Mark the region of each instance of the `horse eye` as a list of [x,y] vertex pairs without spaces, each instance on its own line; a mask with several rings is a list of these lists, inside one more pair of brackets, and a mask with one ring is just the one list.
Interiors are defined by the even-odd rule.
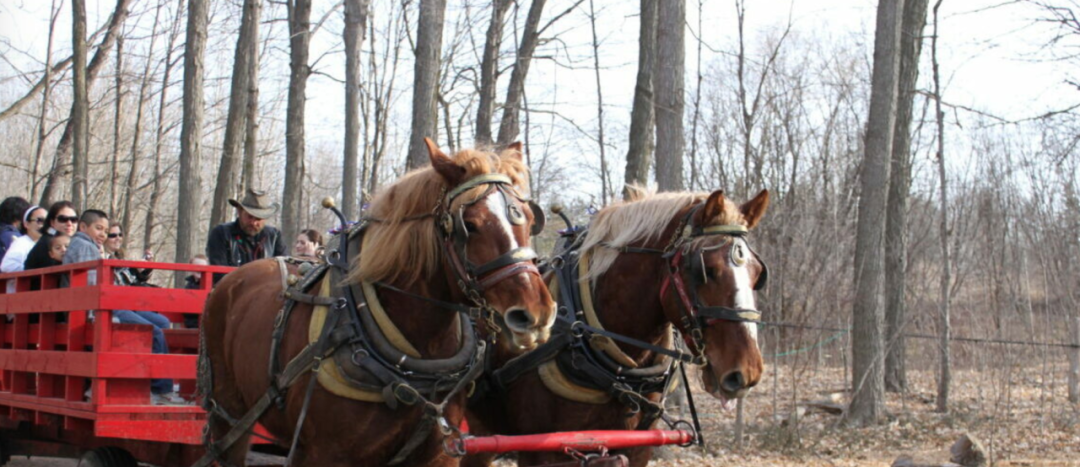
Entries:
[[706,267],[705,270],[705,275],[710,279],[715,279],[717,276],[717,269],[713,267]]
[[463,221],[464,225],[468,233],[475,233],[478,231],[478,227],[473,223],[468,221]]

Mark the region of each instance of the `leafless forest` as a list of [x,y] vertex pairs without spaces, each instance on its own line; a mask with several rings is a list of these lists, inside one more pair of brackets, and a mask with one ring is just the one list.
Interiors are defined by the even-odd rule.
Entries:
[[[1066,460],[1080,455],[1080,350],[1080,180],[1079,3],[1075,0],[955,1],[899,0],[824,2],[820,9],[798,10],[788,2],[724,0],[330,0],[7,0],[0,8],[0,194],[43,203],[64,199],[111,212],[129,230],[128,248],[153,248],[160,259],[184,259],[202,250],[209,227],[233,216],[225,201],[249,185],[270,189],[284,206],[276,224],[291,238],[303,228],[329,229],[332,218],[316,205],[332,195],[356,218],[368,194],[426,160],[421,138],[432,135],[447,150],[523,141],[532,171],[533,196],[544,206],[564,204],[579,222],[587,221],[591,207],[619,201],[628,182],[664,190],[724,190],[731,198],[744,201],[765,187],[771,191],[771,208],[751,241],[770,267],[770,286],[758,296],[767,322],[761,342],[771,370],[737,415],[710,411],[714,462],[738,455],[747,463],[810,464],[809,459],[844,459],[839,466],[889,462],[901,453],[943,450],[963,431],[982,437],[994,461],[1033,458]],[[1022,73],[1043,89],[989,88],[963,69],[991,52],[1006,57],[992,74]],[[836,417],[796,408],[833,394],[846,412]],[[546,251],[556,234],[551,221],[536,250]],[[1028,103],[1016,105],[1014,95],[1038,95]]]

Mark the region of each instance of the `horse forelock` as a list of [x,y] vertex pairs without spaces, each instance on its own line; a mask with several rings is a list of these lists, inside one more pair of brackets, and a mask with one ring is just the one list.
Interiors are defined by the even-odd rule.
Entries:
[[[361,260],[353,264],[347,280],[352,284],[362,281],[411,283],[421,279],[431,279],[440,265],[440,245],[433,219],[423,215],[431,213],[445,191],[451,189],[443,178],[432,167],[428,166],[410,172],[392,184],[379,191],[371,202],[368,216],[380,221],[371,223],[364,234],[363,251],[376,253],[361,254]],[[463,181],[479,175],[495,173],[507,175],[520,193],[526,195],[528,191],[528,168],[508,150],[498,153],[479,150],[463,150],[453,156],[454,163],[466,169]],[[473,200],[484,191],[485,187],[478,187],[463,193],[454,204]]]
[[[588,234],[582,246],[582,251],[589,254],[590,262],[590,270],[587,278],[595,283],[596,279],[610,268],[618,255],[618,251],[607,246],[616,248],[626,246],[642,241],[649,243],[656,242],[673,219],[691,205],[702,202],[708,198],[709,193],[700,192],[682,193],[654,193],[638,194],[629,201],[609,206],[601,210],[590,224]],[[724,206],[720,213],[705,222],[703,226],[720,225],[746,225],[746,220],[736,204],[724,197]],[[654,245],[661,248],[667,245]]]

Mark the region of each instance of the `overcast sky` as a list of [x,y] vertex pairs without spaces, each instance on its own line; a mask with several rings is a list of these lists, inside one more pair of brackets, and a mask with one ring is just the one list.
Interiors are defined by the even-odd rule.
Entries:
[[[1049,36],[1046,26],[1034,26],[1035,9],[1005,0],[945,0],[942,6],[940,54],[948,102],[1011,119],[1021,119],[1077,102],[1077,91],[1065,83],[1069,71],[1066,64],[1045,61],[1050,53],[1041,48]],[[799,36],[823,43],[844,43],[860,48],[869,62],[872,52],[876,3],[872,0],[751,0],[747,2],[747,36],[752,47],[790,21]],[[553,27],[572,59],[535,61],[529,77],[530,95],[531,104],[543,100],[582,127],[594,126],[596,89],[592,66],[587,1]],[[636,67],[638,17],[638,2],[598,0],[603,92],[609,137],[617,154],[623,149]],[[40,69],[47,38],[49,0],[1,0],[0,5],[0,38],[5,60],[0,65],[0,107],[24,92],[26,85],[11,77],[21,71]],[[687,0],[689,33],[687,37],[687,93],[693,92],[697,58],[695,36],[700,35],[706,44],[703,67],[713,66],[735,47],[735,0],[707,0],[702,17],[702,31],[698,32],[698,1]],[[308,145],[339,154],[343,120],[341,84],[327,77],[312,75],[308,89]],[[328,50],[338,51],[320,62],[320,69],[335,77],[343,77],[338,33],[341,21],[336,14],[313,39],[313,58]],[[398,127],[407,119],[411,101],[412,61],[404,61],[399,67],[400,96],[397,107]],[[70,49],[70,9],[65,0],[56,39],[56,56],[66,56]],[[88,0],[89,31],[99,27],[111,11],[114,0]],[[273,51],[277,70],[262,70],[262,78],[283,84],[287,76],[287,50]],[[548,17],[567,8],[572,0],[550,0],[545,12]],[[334,2],[316,0],[313,19],[321,16]],[[461,1],[449,0],[448,18],[461,9]],[[150,8],[148,0],[135,0],[133,9],[137,12]],[[407,144],[407,122],[396,136],[399,144]],[[580,69],[568,69],[565,64],[576,59]],[[263,27],[263,33],[274,26],[281,35],[284,24]],[[375,0],[377,13],[387,0]],[[512,24],[507,26],[507,41],[511,41]],[[485,1],[474,1],[475,8],[484,8]],[[240,9],[219,4],[223,11]],[[924,59],[929,53],[929,42],[924,47]],[[572,144],[591,144],[585,139]],[[521,0],[523,11],[529,3]]]

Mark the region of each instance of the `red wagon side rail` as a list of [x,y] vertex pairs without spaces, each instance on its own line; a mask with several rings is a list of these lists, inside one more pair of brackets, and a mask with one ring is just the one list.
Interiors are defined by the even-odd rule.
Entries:
[[677,445],[688,445],[695,439],[692,432],[681,430],[650,430],[644,431],[613,430],[603,431],[560,432],[543,434],[508,436],[499,435],[480,437],[466,437],[458,439],[448,440],[447,450],[457,456],[482,453],[504,453],[516,451],[589,452],[606,452],[611,450],[650,446]]
[[[167,465],[153,452],[176,449],[176,444],[190,446],[191,452],[179,457],[194,456],[201,442],[206,413],[197,405],[151,405],[150,378],[170,378],[179,384],[182,397],[194,399],[198,344],[198,329],[165,329],[169,354],[153,354],[151,326],[113,323],[112,316],[114,310],[156,311],[165,315],[174,323],[183,323],[182,314],[201,314],[211,286],[211,274],[231,271],[227,267],[103,260],[0,275],[0,312],[8,316],[0,316],[0,429],[30,431],[34,438],[48,438],[81,447],[121,446],[143,461]],[[118,286],[113,283],[113,269],[125,267],[155,270],[156,278],[172,284],[172,274],[198,272],[204,278],[200,289]],[[71,285],[61,288],[64,276]]]

